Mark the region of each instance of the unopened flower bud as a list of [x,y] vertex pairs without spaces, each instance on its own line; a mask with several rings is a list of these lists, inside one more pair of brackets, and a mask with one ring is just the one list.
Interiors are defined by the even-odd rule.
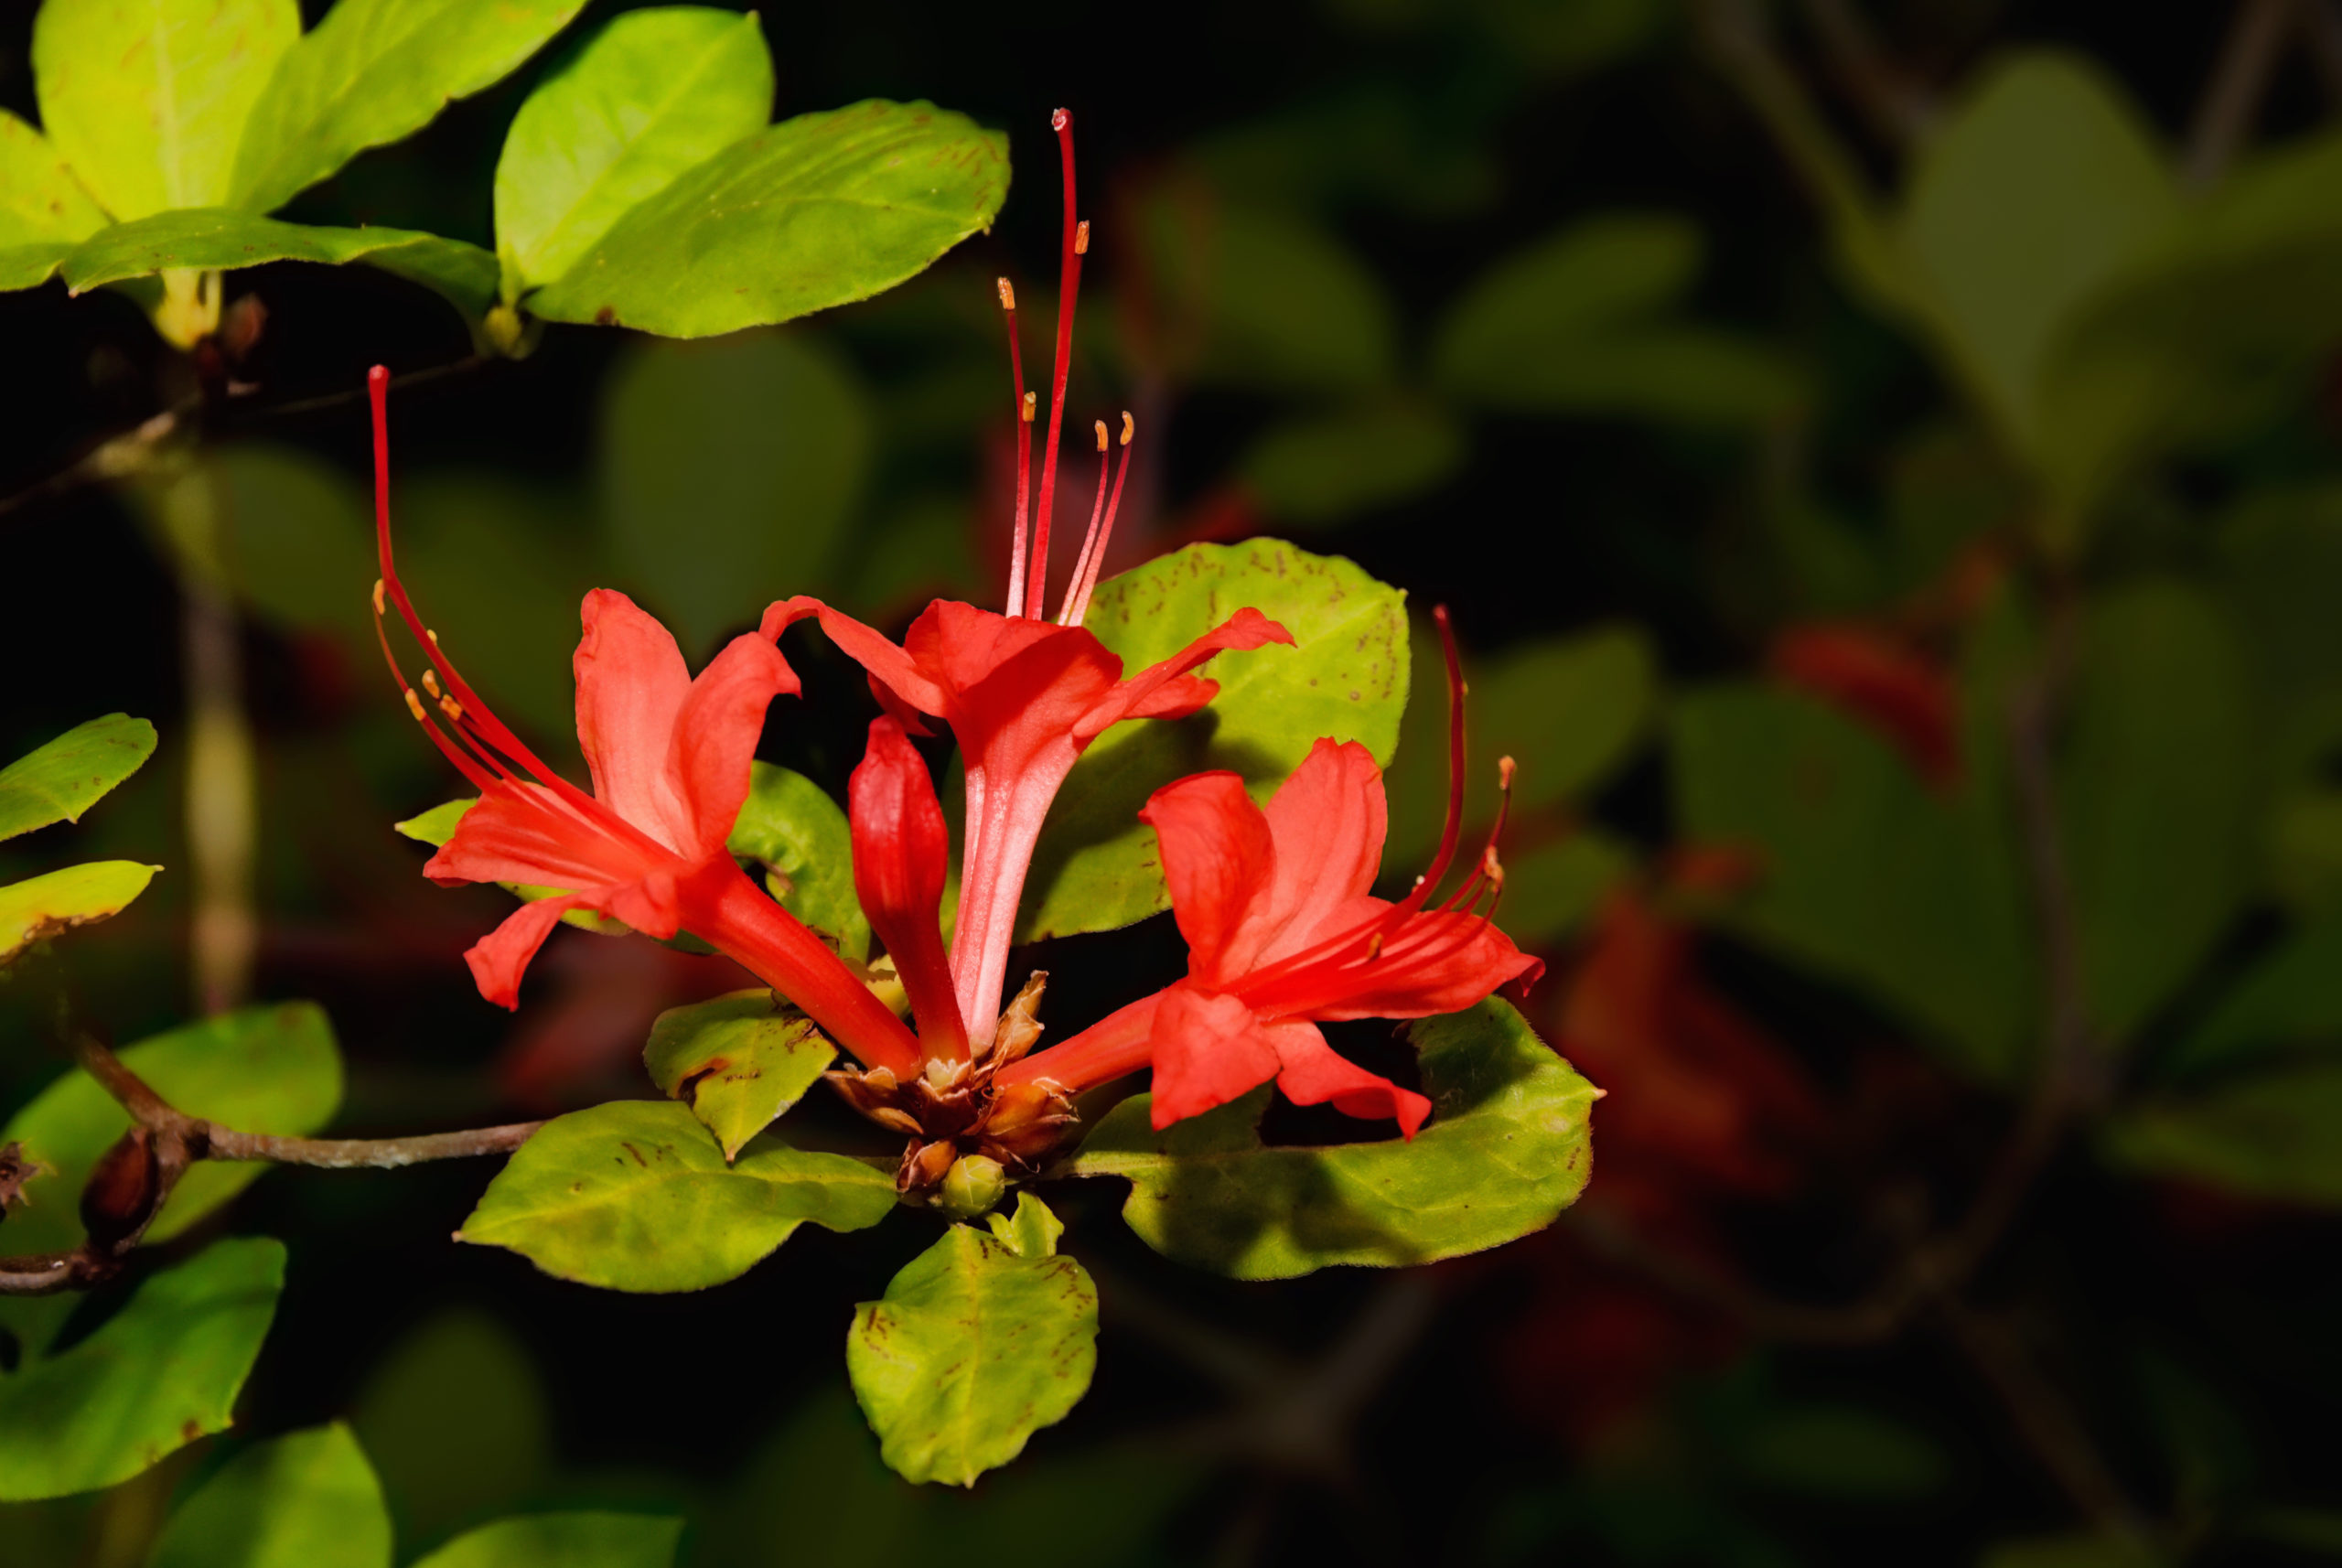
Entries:
[[1004,1167],[998,1162],[981,1155],[968,1155],[956,1159],[945,1176],[934,1199],[936,1208],[954,1220],[972,1220],[992,1210],[1001,1200],[1006,1190]]
[[83,1189],[80,1204],[81,1220],[91,1240],[99,1247],[109,1249],[138,1232],[151,1217],[159,1196],[160,1172],[151,1133],[144,1127],[133,1127],[96,1164]]

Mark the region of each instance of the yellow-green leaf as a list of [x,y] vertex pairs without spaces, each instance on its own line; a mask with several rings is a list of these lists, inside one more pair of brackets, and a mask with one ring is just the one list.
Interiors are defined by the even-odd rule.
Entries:
[[78,822],[85,811],[139,768],[154,751],[156,736],[151,723],[119,713],[81,724],[0,770],[0,840],[12,837],[59,822]]
[[770,989],[757,988],[666,1011],[655,1020],[644,1053],[645,1065],[662,1091],[683,1102],[718,1139],[727,1162],[736,1158],[743,1146],[797,1102],[836,1057],[835,1047],[798,1010],[778,1003]]
[[72,928],[109,918],[140,896],[159,866],[124,860],[81,864],[0,887],[0,965],[5,965],[32,943]]

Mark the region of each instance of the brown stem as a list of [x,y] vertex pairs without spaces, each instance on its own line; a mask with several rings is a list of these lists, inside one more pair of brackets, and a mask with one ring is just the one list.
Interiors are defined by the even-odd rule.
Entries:
[[2182,163],[2183,178],[2192,187],[2203,190],[2219,182],[2242,145],[2263,99],[2283,41],[2294,20],[2298,0],[2240,0],[2220,54],[2197,108]]
[[322,1168],[392,1168],[430,1161],[511,1153],[543,1124],[536,1122],[442,1133],[370,1140],[316,1139],[241,1132],[185,1113],[171,1106],[106,1047],[84,1033],[74,1039],[75,1060],[153,1137],[158,1178],[145,1209],[126,1236],[108,1246],[91,1241],[67,1253],[0,1257],[0,1296],[42,1294],[89,1287],[117,1274],[187,1168],[201,1160],[263,1161]]
[[2040,1373],[2007,1326],[1989,1321],[1954,1296],[1941,1301],[1941,1318],[1950,1337],[2000,1400],[2023,1441],[2079,1512],[2107,1535],[2135,1542],[2144,1542],[2149,1533],[2141,1511],[2130,1499],[2065,1395]]

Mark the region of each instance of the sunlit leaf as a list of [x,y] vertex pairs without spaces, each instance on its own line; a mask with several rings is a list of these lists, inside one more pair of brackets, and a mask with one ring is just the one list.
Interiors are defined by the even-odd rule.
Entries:
[[876,294],[915,274],[968,235],[988,228],[1006,191],[1006,139],[929,103],[874,101],[783,121],[701,164],[628,211],[560,278],[528,299],[528,309],[543,319],[621,325],[668,337],[698,338],[779,322]]
[[790,769],[753,762],[750,791],[727,841],[727,847],[735,855],[762,863],[772,875],[768,883],[782,906],[820,934],[832,940],[844,957],[857,963],[866,959],[871,933],[853,884],[851,830],[844,811],[817,784]]
[[1238,473],[1252,497],[1270,518],[1306,527],[1325,527],[1373,509],[1402,503],[1437,487],[1460,467],[1466,453],[1462,433],[1434,408],[1393,403],[1303,418],[1270,429],[1244,456]]
[[1151,1095],[1137,1095],[1114,1107],[1083,1142],[1068,1175],[1125,1177],[1132,1183],[1123,1218],[1149,1246],[1176,1261],[1239,1279],[1285,1279],[1335,1264],[1401,1267],[1483,1251],[1542,1229],[1579,1196],[1592,1166],[1587,1115],[1597,1090],[1543,1043],[1510,1004],[1493,999],[1470,1011],[1412,1024],[1408,1033],[1419,1049],[1423,1091],[1434,1101],[1433,1119],[1414,1139],[1316,1147],[1263,1145],[1255,1126],[1271,1096],[1267,1088],[1157,1133],[1149,1125]]
[[628,13],[607,23],[539,86],[515,116],[496,170],[495,200],[498,250],[506,262],[506,297],[563,275],[631,207],[658,194],[683,172],[765,126],[770,116],[775,81],[757,15],[698,6],[669,6]]
[[0,1501],[55,1497],[112,1486],[136,1475],[189,1442],[229,1426],[233,1403],[260,1351],[283,1286],[285,1251],[274,1240],[256,1238],[219,1240],[192,1260],[146,1279],[120,1311],[88,1337],[53,1358],[27,1352],[17,1370],[0,1376]]
[[32,59],[45,132],[81,183],[116,220],[132,220],[168,209],[214,206],[228,199],[231,167],[250,114],[281,58],[294,46],[301,26],[296,0],[45,0],[34,20]]
[[290,260],[333,265],[361,262],[439,293],[470,323],[478,323],[493,301],[497,279],[495,257],[477,247],[427,233],[388,228],[333,228],[292,224],[226,208],[204,207],[163,212],[101,231],[74,249],[59,265],[66,283],[76,292],[172,268],[230,269]]
[[0,290],[31,287],[46,280],[57,263],[81,240],[102,226],[108,220],[71,173],[55,147],[37,130],[13,113],[0,110]]
[[0,967],[10,962],[29,945],[71,929],[110,918],[136,898],[161,867],[130,861],[104,861],[73,865],[0,887]]
[[908,1480],[971,1486],[981,1474],[1015,1458],[1034,1431],[1062,1420],[1087,1391],[1096,1363],[1097,1290],[1078,1262],[1054,1253],[1055,1217],[1026,1193],[1014,1223],[998,1215],[994,1235],[957,1223],[892,1279],[883,1299],[860,1305],[847,1340],[847,1364],[855,1391],[890,1466]]
[[530,1516],[501,1520],[471,1531],[421,1560],[414,1568],[671,1568],[683,1524],[682,1520],[629,1514],[579,1512]]
[[1091,745],[1061,789],[1037,849],[1020,914],[1018,940],[1113,929],[1168,908],[1153,832],[1135,819],[1150,793],[1178,778],[1214,768],[1240,772],[1257,799],[1266,799],[1322,736],[1362,742],[1382,763],[1390,760],[1407,699],[1409,671],[1404,596],[1341,558],[1314,555],[1275,540],[1232,545],[1197,544],[1101,583],[1084,623],[1132,673],[1173,655],[1247,605],[1285,626],[1296,644],[1219,655],[1202,671],[1220,687],[1206,712],[1183,721],[1140,721],[1115,727]]
[[[327,1016],[314,1003],[289,1003],[245,1008],[181,1027],[122,1049],[118,1057],[174,1107],[240,1131],[305,1136],[323,1130],[339,1108],[343,1084],[339,1054]],[[82,1240],[74,1198],[97,1160],[131,1124],[127,1113],[91,1078],[77,1069],[53,1083],[0,1130],[0,1144],[16,1140],[51,1170],[27,1185],[34,1205],[9,1217],[8,1243],[13,1250],[59,1251]],[[158,1242],[179,1233],[242,1191],[267,1167],[256,1163],[205,1161],[189,1167],[147,1235]]]
[[0,840],[12,837],[59,822],[78,822],[85,811],[139,768],[156,749],[156,731],[148,721],[116,713],[79,725],[0,770]]
[[432,121],[448,101],[478,91],[508,74],[546,42],[582,7],[581,0],[338,0],[318,26],[288,49],[252,108],[229,185],[209,199],[260,213],[272,210],[307,187],[328,177],[362,150],[402,139]]
[[244,1450],[176,1509],[148,1560],[148,1568],[391,1568],[392,1528],[381,1484],[349,1427],[337,1423],[278,1437]]
[[655,1020],[644,1051],[645,1066],[661,1090],[682,1102],[717,1137],[726,1161],[735,1159],[743,1146],[797,1102],[834,1059],[837,1050],[801,1013],[778,1003],[771,990],[760,988],[668,1010]]
[[721,634],[748,628],[773,599],[820,590],[842,529],[854,513],[866,477],[873,433],[868,397],[849,362],[804,334],[758,333],[705,344],[645,343],[636,346],[606,383],[602,418],[601,472],[603,511],[614,558],[694,660],[712,653]]
[[883,1219],[897,1203],[891,1173],[842,1155],[803,1152],[772,1141],[751,1146],[731,1165],[706,1129],[683,1106],[668,1102],[617,1101],[561,1117],[536,1133],[500,1173],[458,1235],[463,1241],[510,1248],[555,1276],[610,1289],[656,1293],[701,1289],[736,1278],[767,1256],[807,1219],[841,1232],[865,1228]]

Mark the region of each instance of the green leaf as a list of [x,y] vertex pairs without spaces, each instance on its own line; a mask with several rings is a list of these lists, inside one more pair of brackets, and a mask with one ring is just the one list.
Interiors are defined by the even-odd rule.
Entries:
[[541,1493],[553,1466],[551,1412],[528,1345],[506,1324],[474,1306],[443,1310],[408,1332],[372,1366],[351,1407],[350,1421],[390,1495],[397,1498],[400,1522],[415,1540],[441,1540],[465,1524],[501,1514]]
[[1409,403],[1374,403],[1354,409],[1295,420],[1271,429],[1245,454],[1238,477],[1267,516],[1304,527],[1325,527],[1373,509],[1401,504],[1436,488],[1461,467],[1466,453],[1464,435],[1453,422],[1434,408]]
[[515,69],[577,14],[583,0],[338,0],[318,27],[288,50],[252,108],[228,188],[209,199],[260,213],[274,209],[303,189],[329,177],[361,151],[399,140],[427,124],[449,101],[481,91]]
[[469,323],[477,325],[495,299],[496,260],[484,250],[433,234],[386,228],[332,228],[293,224],[223,208],[199,208],[169,211],[103,230],[74,249],[60,264],[66,283],[75,293],[171,268],[231,269],[288,260],[335,265],[359,261],[431,289],[448,301]]
[[[55,147],[37,130],[13,113],[0,110],[0,289],[27,288],[44,281],[56,263],[76,242],[104,225],[108,220],[74,177]],[[53,258],[45,264],[35,259],[45,252]]]
[[793,1008],[779,1004],[770,989],[758,988],[665,1011],[654,1022],[644,1053],[645,1064],[661,1090],[682,1101],[716,1136],[727,1163],[753,1138],[796,1103],[834,1059],[837,1051],[811,1021]]
[[1035,1431],[1063,1419],[1087,1391],[1095,1367],[1098,1304],[1095,1287],[1078,1262],[1054,1254],[1054,1216],[1026,1193],[1015,1225],[999,1216],[998,1236],[957,1224],[893,1278],[882,1300],[860,1304],[847,1339],[847,1364],[855,1392],[889,1466],[908,1480],[972,1486],[979,1476],[1016,1457]]
[[1925,291],[1932,328],[1956,372],[2022,451],[2036,451],[2039,426],[2038,386],[2056,337],[2099,287],[2170,233],[2180,218],[2179,195],[2152,134],[2118,87],[2096,65],[2069,55],[2037,50],[2012,56],[1990,70],[1926,142],[1908,190],[1899,229],[1901,250]]
[[607,381],[602,414],[601,487],[604,519],[615,561],[674,630],[688,655],[712,652],[720,635],[752,627],[768,602],[790,593],[818,590],[843,530],[857,508],[870,465],[873,421],[868,396],[848,361],[805,334],[757,333],[706,344],[637,344]]
[[285,1249],[273,1239],[220,1240],[190,1261],[148,1278],[116,1315],[70,1350],[39,1359],[29,1349],[17,1371],[0,1376],[0,1500],[24,1500],[98,1489],[126,1480],[187,1444],[230,1425],[233,1403],[260,1351],[283,1286]]
[[1608,892],[1632,875],[1637,859],[1630,846],[1598,832],[1581,829],[1527,851],[1505,855],[1505,895],[1498,918],[1500,928],[1522,948],[1550,950],[1574,935],[1598,909]]
[[1741,1452],[1741,1466],[1751,1478],[1768,1487],[1826,1498],[1873,1499],[1906,1499],[1927,1496],[1942,1488],[1948,1466],[1940,1450],[1922,1433],[1901,1422],[1859,1406],[1809,1405],[1780,1410],[1763,1416]]
[[509,1519],[472,1530],[419,1562],[414,1568],[671,1568],[683,1523],[682,1520],[605,1512],[574,1512]]
[[1092,744],[1060,791],[1034,857],[1018,924],[1018,941],[1124,926],[1169,907],[1153,832],[1135,819],[1151,792],[1180,777],[1223,768],[1241,773],[1256,799],[1264,799],[1300,764],[1319,736],[1359,741],[1387,765],[1407,699],[1409,670],[1404,596],[1341,558],[1310,554],[1280,541],[1259,540],[1237,545],[1196,544],[1101,583],[1084,624],[1132,674],[1171,656],[1247,605],[1285,626],[1296,645],[1218,655],[1202,671],[1221,688],[1206,712],[1183,721],[1141,721],[1116,726]]
[[338,1423],[257,1444],[240,1454],[175,1511],[147,1561],[148,1568],[391,1568],[392,1546],[392,1527],[381,1484],[349,1428]]
[[1684,321],[1677,314],[1700,268],[1704,240],[1692,220],[1669,213],[1611,213],[1586,219],[1497,263],[1452,306],[1436,330],[1431,356],[1434,384],[1450,395],[1503,412],[1618,415],[1699,424],[1740,424],[1767,420],[1795,405],[1803,395],[1800,376],[1775,350],[1736,334]]
[[[240,1131],[300,1136],[320,1132],[339,1108],[343,1084],[339,1055],[328,1017],[314,1003],[289,1003],[243,1008],[159,1035],[119,1051],[120,1058],[176,1108]],[[53,1083],[0,1130],[0,1144],[17,1140],[50,1170],[27,1185],[34,1205],[9,1217],[11,1250],[60,1251],[82,1240],[74,1200],[94,1163],[131,1125],[127,1113],[91,1078],[77,1069]],[[151,1242],[169,1240],[233,1197],[267,1168],[259,1163],[203,1161],[189,1168],[146,1236]]]
[[2277,1069],[2208,1090],[2143,1102],[2116,1113],[2101,1129],[2101,1146],[2111,1160],[2133,1169],[2180,1176],[2250,1196],[2334,1207],[2342,1206],[2342,1067],[2326,1061]]
[[994,1237],[1020,1258],[1037,1259],[1054,1256],[1065,1226],[1047,1206],[1029,1193],[1021,1193],[1014,1217],[995,1211],[986,1216],[986,1223]]
[[1272,1094],[1267,1088],[1157,1133],[1149,1125],[1151,1096],[1137,1095],[1118,1104],[1090,1133],[1065,1174],[1130,1179],[1124,1219],[1148,1245],[1173,1260],[1239,1279],[1289,1279],[1329,1265],[1407,1266],[1487,1250],[1542,1229],[1576,1198],[1590,1172],[1589,1109],[1598,1091],[1546,1046],[1510,1004],[1494,998],[1469,1011],[1411,1024],[1407,1032],[1419,1048],[1423,1091],[1434,1101],[1434,1118],[1414,1139],[1313,1147],[1263,1145],[1255,1126]]
[[2082,627],[2068,736],[2058,763],[2061,835],[2073,892],[2082,985],[2090,1021],[2111,1043],[2124,1040],[2192,976],[2241,908],[2251,868],[2249,699],[2233,637],[2204,596],[2175,583],[2152,583],[2111,591],[2092,601]]
[[557,1118],[532,1137],[497,1176],[457,1236],[462,1241],[510,1248],[557,1277],[615,1290],[658,1294],[702,1289],[736,1278],[770,1253],[807,1219],[841,1232],[876,1225],[897,1203],[891,1174],[843,1155],[799,1151],[772,1140],[753,1147],[731,1165],[690,1110],[666,1102],[618,1101]]
[[2290,935],[2282,944],[2261,957],[2175,1045],[2163,1065],[2182,1076],[2260,1062],[2305,1047],[2329,1052],[2342,1045],[2342,910],[2335,910]]
[[138,769],[156,749],[156,732],[148,721],[118,713],[81,724],[0,770],[0,841],[62,821],[78,822],[88,808]]
[[548,320],[621,325],[668,337],[696,338],[781,321],[876,294],[916,274],[968,235],[988,229],[1006,192],[1006,138],[930,104],[873,101],[779,123],[703,163],[625,214],[565,274],[528,299],[528,309]]
[[865,961],[872,934],[854,886],[850,827],[845,813],[820,786],[792,770],[756,761],[749,795],[726,843],[733,854],[763,864],[773,875],[768,878],[778,900],[806,925],[833,940],[843,956],[856,964]]
[[228,199],[231,169],[249,116],[281,57],[294,47],[301,27],[296,0],[45,0],[35,17],[32,57],[44,130],[81,183],[116,220],[134,220],[167,209],[209,207]]
[[629,12],[606,25],[534,91],[512,121],[498,166],[494,188],[498,251],[506,262],[506,299],[565,274],[629,208],[660,193],[682,173],[768,124],[774,91],[773,67],[756,15],[692,5]]
[[130,861],[104,861],[73,865],[0,887],[0,967],[13,961],[27,946],[72,928],[109,918],[136,898],[160,867]]
[[2001,1079],[2015,1075],[2035,1027],[2035,982],[2025,889],[1994,777],[1974,764],[1949,799],[1931,794],[1896,750],[1853,721],[1806,695],[1736,683],[1710,687],[1679,700],[1673,712],[1671,758],[1681,832],[1692,842],[1752,849],[1759,859],[1759,882],[1726,913],[1730,924],[1781,956],[1839,979],[1918,1025],[1971,1069]]
[[1398,356],[1394,312],[1375,274],[1334,236],[1290,209],[1223,201],[1191,187],[1170,186],[1137,205],[1133,234],[1151,262],[1149,286],[1176,371],[1185,378],[1238,387],[1287,392],[1354,392],[1388,386],[1396,378]]

